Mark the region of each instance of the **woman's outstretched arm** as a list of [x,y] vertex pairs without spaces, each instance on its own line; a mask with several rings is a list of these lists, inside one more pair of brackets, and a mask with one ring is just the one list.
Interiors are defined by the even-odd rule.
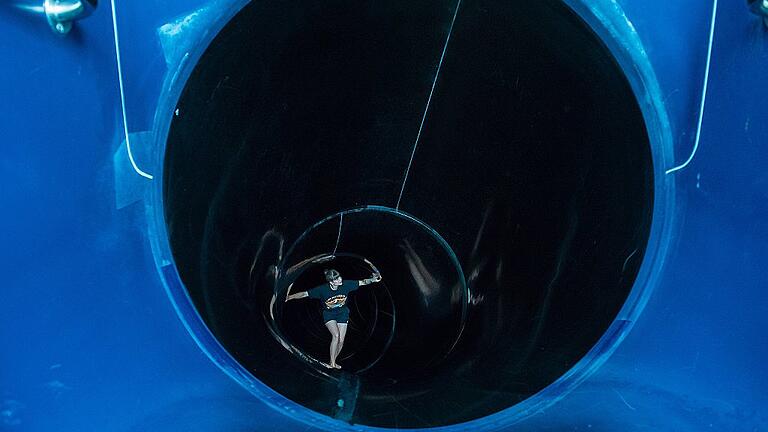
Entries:
[[362,286],[370,284],[377,282],[379,282],[383,279],[379,273],[374,273],[371,278],[360,280],[358,282],[359,286]]
[[290,300],[299,299],[304,298],[309,296],[308,292],[307,291],[304,291],[296,293],[287,296],[286,301],[285,299],[286,302]]

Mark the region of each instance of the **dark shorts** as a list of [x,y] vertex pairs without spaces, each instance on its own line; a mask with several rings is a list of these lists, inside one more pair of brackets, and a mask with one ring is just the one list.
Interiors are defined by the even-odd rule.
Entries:
[[338,323],[348,323],[350,313],[348,307],[345,306],[332,309],[325,309],[322,311],[323,319],[324,323],[329,321],[334,320]]

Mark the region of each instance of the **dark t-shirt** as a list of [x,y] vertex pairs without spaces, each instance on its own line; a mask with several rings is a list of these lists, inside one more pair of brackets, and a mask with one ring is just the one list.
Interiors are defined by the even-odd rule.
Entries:
[[359,288],[359,282],[355,280],[345,280],[336,290],[332,290],[328,283],[315,287],[308,292],[309,297],[318,299],[322,301],[326,309],[333,309],[345,306],[347,299],[347,295],[351,292]]

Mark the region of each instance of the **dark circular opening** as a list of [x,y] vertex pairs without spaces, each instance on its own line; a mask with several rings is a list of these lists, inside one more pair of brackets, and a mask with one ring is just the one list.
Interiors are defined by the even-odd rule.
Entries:
[[[621,68],[591,29],[560,1],[462,1],[417,147],[413,148],[456,3],[430,0],[419,2],[395,0],[376,4],[340,2],[249,3],[223,29],[200,58],[180,97],[167,140],[163,182],[166,225],[176,266],[201,317],[223,346],[262,382],[288,398],[322,414],[358,424],[408,428],[449,425],[490,415],[528,398],[561,377],[591,349],[613,321],[630,293],[643,258],[651,226],[653,183],[651,151],[642,113]],[[311,304],[278,304],[290,283],[316,283],[317,261],[332,255],[355,278],[366,260],[380,268],[387,290],[364,287],[355,293],[357,332],[349,347],[349,370],[337,374],[317,366],[326,340]],[[437,296],[427,297],[421,286],[432,286]],[[345,214],[340,237],[337,217]],[[391,309],[391,323],[381,319]]]

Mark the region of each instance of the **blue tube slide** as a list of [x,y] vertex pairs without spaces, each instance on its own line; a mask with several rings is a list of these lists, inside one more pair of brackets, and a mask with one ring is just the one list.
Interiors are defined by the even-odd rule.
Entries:
[[[0,429],[11,431],[251,431],[370,430],[637,431],[766,430],[768,279],[763,271],[768,251],[767,159],[768,117],[764,104],[768,58],[764,21],[739,2],[585,0],[503,1],[489,0],[287,3],[210,0],[152,2],[12,2],[0,7],[5,36],[0,39],[3,149],[0,164],[4,208],[0,241],[5,282],[0,310]],[[337,370],[328,367],[331,334],[323,323],[323,305],[316,299],[287,297],[325,283],[324,272],[332,267],[348,281],[381,275],[383,280],[355,288],[346,298],[349,320]],[[67,26],[55,26],[78,15],[81,7],[93,13]]]

